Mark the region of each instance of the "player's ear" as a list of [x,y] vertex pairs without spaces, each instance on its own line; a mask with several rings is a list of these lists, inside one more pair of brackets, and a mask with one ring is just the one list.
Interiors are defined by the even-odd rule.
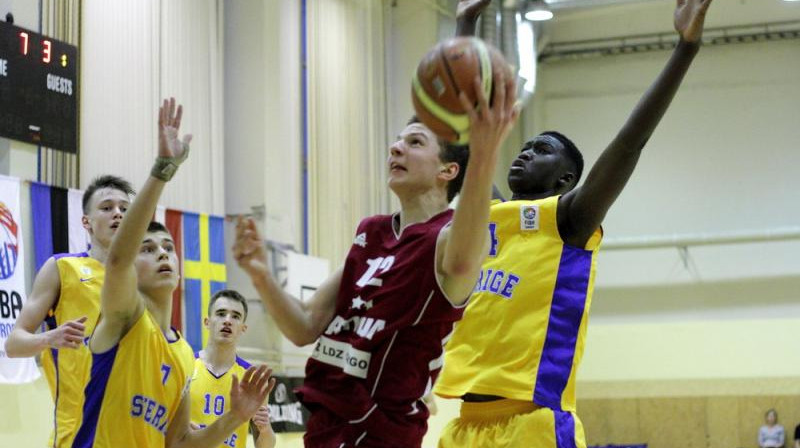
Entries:
[[575,180],[575,175],[571,171],[567,171],[558,179],[557,184],[557,191],[562,191],[571,189]]
[[450,181],[456,178],[459,172],[460,168],[459,164],[455,162],[448,162],[440,165],[439,170],[439,177],[446,181]]

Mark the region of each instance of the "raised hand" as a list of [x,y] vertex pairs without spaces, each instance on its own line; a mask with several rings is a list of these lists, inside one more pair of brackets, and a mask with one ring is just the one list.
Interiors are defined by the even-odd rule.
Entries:
[[674,25],[676,30],[684,41],[693,43],[699,42],[702,36],[705,17],[712,0],[677,0],[677,3],[674,15]]
[[50,347],[58,349],[65,348],[78,348],[82,342],[84,337],[86,316],[77,319],[68,321],[54,329],[46,332],[47,343]]
[[260,235],[252,218],[245,218],[241,216],[237,217],[235,241],[233,248],[233,253],[234,257],[241,268],[251,275],[263,275],[268,273],[267,256],[262,237]]
[[177,159],[182,159],[186,154],[190,142],[192,138],[191,134],[184,135],[182,141],[178,137],[182,116],[182,105],[176,105],[175,98],[170,98],[169,100],[165,99],[159,111],[159,119],[158,123],[159,131],[159,149],[158,153],[159,157],[165,157]]
[[462,105],[470,119],[470,150],[471,154],[477,154],[490,152],[495,155],[516,121],[519,111],[516,101],[516,84],[514,79],[506,79],[502,72],[496,73],[491,106],[484,94],[480,79],[476,77],[474,82],[478,101],[477,107],[471,104],[465,93],[461,92],[459,98]]
[[269,409],[267,406],[261,405],[258,409],[252,419],[253,423],[256,427],[261,433],[272,432]]
[[237,376],[233,376],[230,395],[231,399],[231,412],[242,420],[250,420],[256,413],[263,404],[274,387],[276,380],[271,378],[272,370],[265,365],[251,366],[244,374],[240,382]]

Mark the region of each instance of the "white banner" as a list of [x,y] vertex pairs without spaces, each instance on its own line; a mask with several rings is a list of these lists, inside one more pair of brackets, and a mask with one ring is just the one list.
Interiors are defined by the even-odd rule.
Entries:
[[13,327],[26,299],[25,290],[25,271],[24,249],[21,224],[20,201],[20,180],[15,178],[0,176],[0,383],[21,383],[30,382],[38,378],[40,374],[35,362],[34,358],[11,359],[6,356],[5,343]]

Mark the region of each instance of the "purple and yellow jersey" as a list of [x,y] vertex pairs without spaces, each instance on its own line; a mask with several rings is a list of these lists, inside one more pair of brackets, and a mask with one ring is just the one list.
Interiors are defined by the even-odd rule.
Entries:
[[86,389],[82,423],[72,446],[78,448],[165,447],[165,435],[188,388],[193,368],[193,354],[189,344],[179,335],[173,342],[167,339],[149,311],[145,311],[115,347],[103,353],[92,355],[91,375]]
[[538,405],[560,411],[575,411],[575,375],[583,353],[588,317],[594,285],[596,258],[602,236],[601,230],[597,230],[584,248],[570,246],[561,239],[558,229],[556,215],[559,197],[553,196],[542,200],[497,202],[492,204],[490,216],[491,247],[472,297],[446,348],[444,367],[435,388],[436,394],[446,397],[458,397],[468,393],[494,395],[516,400],[532,401]]
[[[232,376],[235,375],[241,380],[245,372],[251,365],[237,355],[234,365],[220,376],[216,376],[208,370],[203,360],[199,358],[199,352],[194,362],[194,372],[190,386],[191,402],[191,421],[202,427],[210,425],[230,409],[230,393],[232,382]],[[220,448],[245,448],[249,425],[249,421],[242,425],[221,444]]]
[[[91,360],[91,353],[86,345],[81,345],[75,349],[47,349],[42,352],[42,367],[54,401],[54,427],[48,447],[67,447],[71,445],[80,424],[83,405],[83,391],[88,379]],[[60,290],[59,297],[45,320],[46,329],[51,330],[68,321],[86,316],[85,326],[87,335],[93,332],[99,315],[100,293],[104,279],[105,271],[103,264],[86,253],[62,254],[54,256],[60,279]]]

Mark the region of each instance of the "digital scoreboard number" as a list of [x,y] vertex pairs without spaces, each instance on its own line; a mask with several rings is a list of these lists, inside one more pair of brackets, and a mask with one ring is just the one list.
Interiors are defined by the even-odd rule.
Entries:
[[72,153],[77,153],[78,107],[78,54],[77,47],[7,23],[0,21],[0,136],[53,148]]

